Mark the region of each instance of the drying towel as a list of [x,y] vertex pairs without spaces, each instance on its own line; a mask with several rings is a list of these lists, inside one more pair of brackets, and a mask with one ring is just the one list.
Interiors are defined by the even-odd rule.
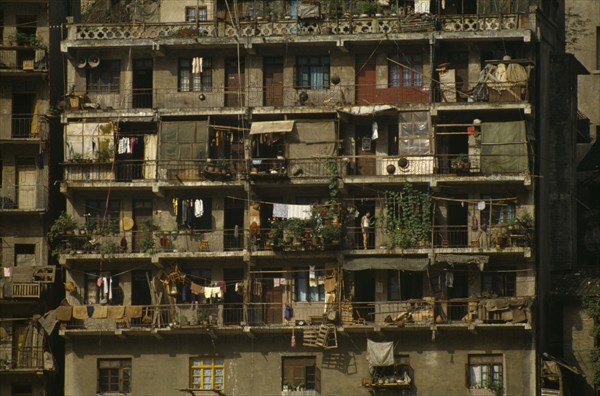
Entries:
[[87,313],[87,317],[90,318],[93,316],[94,312],[94,306],[87,306],[86,309]]
[[204,286],[191,282],[191,284],[190,289],[192,294],[197,295],[203,295],[204,293]]
[[289,205],[285,204],[274,203],[273,206],[273,216],[275,217],[284,218],[288,218],[288,215]]
[[205,287],[204,290],[204,295],[206,299],[214,298],[215,297],[222,298],[223,294],[221,288],[219,287]]
[[107,309],[107,317],[110,319],[119,319],[123,318],[124,314],[124,306],[108,306]]
[[203,207],[203,201],[200,199],[196,199],[194,202],[194,216],[197,218],[202,217],[204,212]]
[[87,311],[87,307],[85,306],[73,306],[72,318],[77,319],[86,319],[89,317]]
[[91,317],[95,319],[103,319],[107,318],[107,306],[103,306],[100,305],[92,307],[94,312],[93,313]]
[[310,219],[311,215],[311,205],[287,205],[288,207],[288,218],[299,218],[305,220],[306,220]]
[[73,311],[73,307],[71,306],[60,306],[56,308],[56,319],[62,321],[67,321],[71,320]]
[[309,266],[309,286],[312,287],[317,287],[317,281],[315,269],[315,266]]
[[125,315],[129,318],[141,318],[142,316],[142,306],[126,306],[125,309]]

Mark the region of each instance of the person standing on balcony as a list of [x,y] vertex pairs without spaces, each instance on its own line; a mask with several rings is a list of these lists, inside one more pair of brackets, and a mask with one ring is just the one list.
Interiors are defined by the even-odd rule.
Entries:
[[363,239],[363,246],[365,250],[367,249],[370,229],[372,227],[373,223],[370,212],[366,212],[364,216],[362,216],[361,221],[361,228]]

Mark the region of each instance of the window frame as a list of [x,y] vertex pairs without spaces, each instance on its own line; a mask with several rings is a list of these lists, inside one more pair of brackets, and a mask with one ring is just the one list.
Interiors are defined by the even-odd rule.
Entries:
[[[466,385],[468,389],[483,389],[489,387],[489,381],[488,379],[491,373],[493,383],[504,387],[504,358],[502,354],[469,354],[466,366]],[[481,383],[474,382],[473,380],[474,370],[479,370]],[[495,368],[499,368],[496,372]]]
[[[108,201],[108,207],[106,221],[107,219],[107,227],[101,227],[102,230],[106,229],[113,233],[118,233],[120,228],[119,223],[121,212],[121,200],[112,199]],[[96,229],[103,224],[101,223],[104,216],[104,212],[106,207],[106,200],[100,200],[90,199],[85,201],[85,213],[88,214],[86,222],[89,222],[91,218],[96,221]]]
[[[303,384],[303,391],[315,391],[320,394],[320,370],[317,365],[317,361],[316,356],[310,355],[300,355],[298,356],[282,356],[281,365],[281,388],[283,389],[286,384],[292,387],[292,391],[298,390],[297,388]],[[292,378],[289,378],[289,373],[292,372]]]
[[[198,356],[189,358],[189,385],[190,389],[202,391],[223,391],[225,387],[225,358],[218,356]],[[201,386],[209,383],[204,381],[204,378],[206,374],[206,370],[210,370],[210,376],[212,379],[210,383],[211,387],[212,388],[208,388]],[[215,381],[217,377],[221,377],[221,382],[219,383]],[[195,382],[195,377],[200,378],[199,382]],[[210,360],[210,365],[205,363]],[[220,375],[217,375],[219,370],[221,370]],[[194,370],[198,370],[197,376]],[[194,387],[197,383],[200,387]],[[199,364],[195,364],[196,361],[200,362]],[[221,387],[216,387],[217,383]],[[221,364],[217,364],[220,360]]]
[[318,56],[297,56],[295,66],[296,68],[295,73],[296,89],[321,90],[330,88],[331,58],[329,55]]
[[192,73],[192,64],[193,58],[182,57],[178,59],[178,92],[212,92],[212,58],[203,58],[202,73]]
[[[310,287],[309,270],[303,271],[295,271],[293,276],[294,280],[294,302],[325,302],[325,291],[324,284],[319,284],[319,278],[324,279],[325,275],[325,270],[322,266],[315,269],[317,280],[317,287]],[[300,296],[302,291],[304,291],[304,296]]]
[[[132,393],[131,386],[132,362],[132,358],[99,358],[97,361],[97,393],[101,395],[106,394],[128,394]],[[116,376],[114,376],[112,370],[117,370],[116,379],[117,377],[117,389],[110,388],[114,383],[110,380]],[[107,371],[109,380],[108,384],[103,384],[103,371]],[[109,387],[106,389],[102,388],[104,387]]]
[[[517,206],[516,203],[492,203],[491,205],[487,201],[484,209],[480,211],[480,225],[494,226],[508,224],[510,224],[516,217]],[[486,201],[501,198],[496,196],[483,196],[481,200]],[[492,210],[490,221],[490,205]]]
[[[398,156],[427,156],[432,154],[432,146],[431,121],[427,112],[412,111],[414,112],[401,112],[398,117]],[[419,129],[422,125],[426,126],[423,130]],[[418,119],[425,116],[425,121]]]
[[407,66],[402,66],[392,61],[388,61],[388,88],[423,88],[424,84],[423,71],[424,66],[423,61],[423,55],[416,53],[409,53],[401,56],[399,55],[393,55],[389,58]]
[[[500,297],[516,297],[516,272],[483,272],[481,275],[481,292],[491,292]],[[491,285],[491,289],[486,286],[489,282]],[[514,268],[507,269],[505,270],[514,270]]]
[[[200,22],[206,22],[208,19],[207,6],[185,6],[184,16],[185,22],[191,23]],[[193,14],[190,19],[190,11],[193,11]],[[203,15],[199,12],[203,9]],[[200,17],[203,16],[203,18]]]
[[[100,94],[115,93],[120,93],[121,71],[121,60],[117,59],[103,59],[97,67],[87,69],[86,78],[86,89],[88,93]],[[102,79],[108,80],[103,83]]]

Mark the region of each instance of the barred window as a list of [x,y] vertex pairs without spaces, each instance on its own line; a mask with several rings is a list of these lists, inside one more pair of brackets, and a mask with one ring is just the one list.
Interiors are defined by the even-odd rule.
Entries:
[[193,65],[193,58],[179,58],[179,70],[178,75],[179,85],[178,87],[180,92],[188,92],[211,91],[212,87],[212,62],[210,58],[202,58],[202,73],[193,73],[192,67]]

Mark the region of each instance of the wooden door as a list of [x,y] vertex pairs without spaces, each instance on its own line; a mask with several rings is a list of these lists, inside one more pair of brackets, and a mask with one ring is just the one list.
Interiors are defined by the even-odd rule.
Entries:
[[245,76],[244,67],[245,69],[244,59],[240,59],[238,64],[238,58],[227,58],[225,61],[225,106],[230,107],[239,107],[244,105],[245,101],[245,94],[244,90],[245,84]]
[[[37,190],[36,186],[37,180],[37,171],[34,165],[19,165],[17,168],[17,179],[18,183],[17,188],[17,203],[19,209],[36,209],[36,198]],[[30,159],[22,162],[25,162],[33,164],[33,159]]]
[[264,106],[283,106],[283,59],[280,57],[265,57],[263,66],[264,94]]
[[134,221],[132,244],[132,248],[134,252],[138,252],[142,248],[141,243],[142,240],[153,240],[153,233],[150,226],[152,219],[152,200],[134,200],[133,203],[132,217]]
[[365,105],[372,104],[377,102],[376,79],[376,66],[374,58],[369,59],[361,56],[357,57],[356,68],[356,103]]
[[356,161],[357,175],[372,176],[376,174],[376,160],[375,156],[376,148],[376,140],[372,140],[372,125],[356,125],[356,152],[357,157]]
[[283,288],[281,287],[275,288],[273,284],[273,280],[269,279],[264,282],[263,286],[263,290],[264,302],[266,303],[265,310],[265,320],[266,324],[278,324],[282,323],[283,305],[282,306]]
[[152,59],[138,59],[133,61],[133,72],[132,85],[133,89],[132,108],[152,108],[153,106],[152,96],[153,82],[153,63]]

